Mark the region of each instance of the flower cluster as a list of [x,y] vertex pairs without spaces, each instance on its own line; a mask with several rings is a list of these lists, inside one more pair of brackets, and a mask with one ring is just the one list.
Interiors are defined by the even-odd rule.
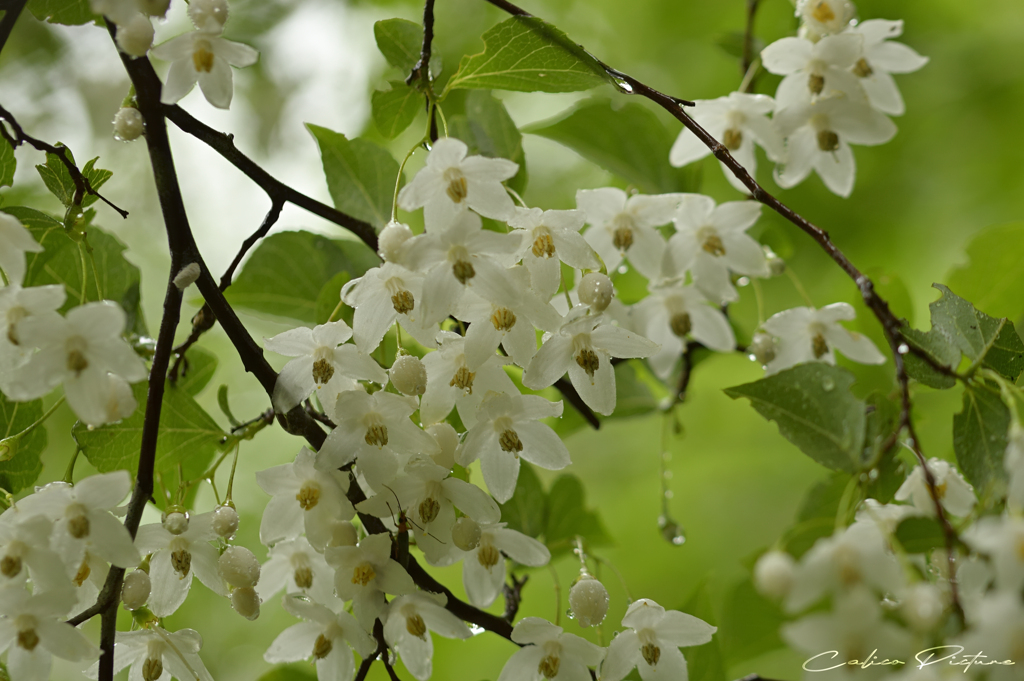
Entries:
[[[798,185],[814,170],[831,192],[847,198],[854,187],[855,161],[850,145],[879,145],[891,140],[897,129],[888,116],[900,116],[906,108],[892,75],[916,71],[926,64],[928,60],[895,39],[903,33],[903,21],[872,19],[857,23],[853,6],[848,0],[798,0],[796,14],[802,23],[797,37],[786,37],[767,46],[760,54],[764,69],[784,77],[773,98],[739,91],[718,99],[698,101],[691,116],[728,149],[737,161],[753,175],[756,171],[755,145],[761,146],[770,160],[776,163],[774,178],[783,189]],[[708,156],[710,150],[685,129],[671,150],[670,161],[678,167]],[[741,192],[748,189],[723,165],[727,179]]]

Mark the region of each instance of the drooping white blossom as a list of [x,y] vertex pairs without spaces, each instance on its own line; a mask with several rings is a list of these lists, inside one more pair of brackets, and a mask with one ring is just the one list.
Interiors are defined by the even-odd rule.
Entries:
[[906,106],[891,73],[909,73],[920,69],[928,62],[928,58],[922,56],[906,45],[888,40],[902,35],[904,22],[872,19],[860,23],[850,29],[849,33],[863,37],[862,55],[851,70],[857,77],[872,106],[881,112],[892,115],[903,115]]
[[352,681],[355,669],[353,650],[365,658],[376,650],[377,644],[352,615],[344,611],[344,604],[335,598],[330,607],[287,596],[281,601],[285,609],[290,613],[305,620],[284,630],[273,642],[264,655],[265,660],[272,663],[295,662],[312,658],[320,681]]
[[977,551],[988,556],[994,570],[996,586],[1000,589],[1017,592],[1024,586],[1024,517],[1011,515],[989,516],[981,518],[963,532],[962,537],[967,544]]
[[233,93],[233,77],[231,67],[248,67],[258,60],[258,52],[249,46],[224,39],[217,33],[198,30],[185,33],[153,48],[150,52],[152,56],[172,63],[161,93],[161,101],[165,104],[175,104],[192,90],[197,82],[207,100],[217,108],[227,109],[230,105]]
[[717,629],[696,617],[674,610],[667,611],[653,600],[639,599],[631,604],[622,620],[622,625],[630,629],[616,635],[610,646],[599,677],[603,681],[619,681],[635,667],[644,681],[657,679],[686,681],[688,677],[686,660],[678,648],[705,644],[710,641]]
[[452,332],[440,332],[439,337],[439,346],[437,350],[426,355],[423,360],[428,376],[426,390],[420,401],[420,420],[426,424],[436,423],[447,417],[453,406],[457,406],[459,415],[466,427],[471,427],[475,423],[477,410],[484,397],[490,392],[516,392],[516,387],[503,368],[510,360],[491,354],[481,364],[470,363],[466,347],[466,339]]
[[7,213],[0,211],[0,267],[3,271],[8,285],[13,284],[20,285],[23,281],[26,269],[25,253],[36,253],[44,251],[43,246],[39,244],[17,218]]
[[776,347],[773,358],[766,364],[766,374],[771,375],[800,363],[818,361],[835,364],[835,349],[850,359],[865,364],[882,364],[886,359],[866,336],[846,329],[839,324],[839,320],[851,320],[855,318],[855,312],[852,306],[846,303],[834,303],[817,310],[809,307],[792,308],[775,314],[763,324],[764,330],[776,337]]
[[136,545],[142,554],[152,554],[150,560],[150,575],[152,587],[148,605],[150,610],[159,617],[165,617],[176,611],[187,597],[194,576],[215,593],[222,596],[228,593],[218,569],[218,552],[209,542],[218,538],[212,527],[212,513],[204,513],[190,517],[187,529],[179,534],[172,534],[161,522],[140,526],[136,539]]
[[[928,463],[928,467],[934,478],[937,496],[946,512],[955,516],[965,516],[970,513],[977,501],[972,487],[950,463],[937,458],[931,458]],[[926,481],[924,470],[921,466],[916,466],[895,494],[896,501],[910,501],[917,510],[926,515],[933,517],[936,513],[934,503]]]
[[[129,666],[129,679],[151,679],[155,681],[170,681],[171,677],[186,681],[214,681],[199,655],[203,642],[201,635],[193,629],[183,629],[170,633],[154,623],[148,628],[135,631],[118,631],[114,649],[114,674]],[[88,678],[98,678],[98,667],[94,666],[87,673]]]
[[31,595],[24,589],[16,587],[0,590],[0,652],[7,651],[7,667],[12,679],[19,681],[47,681],[50,677],[53,656],[72,661],[84,661],[97,658],[100,652],[81,631],[63,621],[72,602],[64,591],[52,591]]
[[856,15],[856,10],[851,0],[796,0],[796,16],[802,20],[801,34],[812,40],[818,40],[823,36],[840,33],[846,30]]
[[550,679],[564,679],[568,681],[591,679],[589,669],[600,664],[605,654],[604,649],[574,634],[564,633],[562,628],[536,617],[525,617],[516,624],[511,636],[513,641],[523,646],[510,657],[499,676],[497,681],[540,681]]
[[664,239],[655,228],[670,221],[681,197],[677,194],[628,196],[622,189],[607,187],[591,190],[579,190],[576,196],[577,206],[586,216],[586,221],[590,226],[584,234],[584,238],[603,260],[606,270],[610,273],[616,270],[623,259],[627,259],[646,278],[657,278],[660,274],[660,267],[664,249]]
[[6,386],[10,379],[9,372],[18,366],[29,357],[34,348],[25,344],[22,340],[20,332],[20,324],[29,317],[38,316],[59,317],[57,311],[65,302],[66,294],[63,286],[54,285],[24,288],[14,283],[0,289],[0,388],[6,393],[10,392]]
[[350,600],[356,617],[365,630],[370,630],[375,619],[381,615],[385,606],[385,594],[400,595],[413,593],[417,589],[409,574],[399,563],[391,558],[391,537],[387,534],[370,534],[355,546],[330,547],[325,552],[326,561],[335,569],[335,587],[338,597],[346,601]]
[[377,348],[384,336],[396,321],[422,344],[428,347],[433,345],[438,329],[435,323],[427,324],[423,322],[423,276],[393,262],[386,262],[381,267],[368,270],[362,277],[351,280],[342,287],[341,295],[342,301],[355,309],[353,320],[353,335],[356,346],[362,353],[371,353]]
[[514,216],[507,221],[513,229],[512,234],[522,238],[517,254],[530,272],[532,285],[537,295],[549,297],[554,295],[561,283],[560,262],[576,269],[599,269],[600,265],[593,250],[580,233],[587,217],[581,210],[542,210],[538,208],[516,207]]
[[333,595],[333,572],[321,554],[303,537],[277,542],[270,550],[269,560],[262,565],[261,578],[255,588],[261,599],[267,601],[283,589],[286,595],[306,595],[315,602],[326,603]]
[[860,101],[866,97],[852,70],[861,56],[863,39],[858,35],[851,33],[826,36],[817,42],[795,37],[783,38],[767,46],[761,53],[762,61],[766,70],[784,77],[777,90],[775,99],[779,109],[810,103],[818,98],[830,98],[839,97],[849,100]]
[[483,608],[490,606],[501,592],[506,573],[504,555],[523,565],[538,567],[547,564],[551,556],[546,546],[538,541],[519,532],[505,527],[505,523],[478,523],[479,534],[474,547],[462,549],[457,538],[448,559],[452,562],[463,561],[463,582],[470,601],[473,605]]
[[457,617],[443,607],[448,599],[442,594],[433,594],[426,591],[399,596],[389,603],[383,630],[385,639],[390,647],[396,651],[410,673],[420,681],[426,681],[432,675],[432,658],[433,648],[431,632],[453,639],[466,639],[473,635],[468,627]]

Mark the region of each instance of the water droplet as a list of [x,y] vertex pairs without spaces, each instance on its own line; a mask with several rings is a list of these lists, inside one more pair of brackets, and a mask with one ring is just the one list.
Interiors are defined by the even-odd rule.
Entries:
[[486,632],[485,628],[478,626],[474,624],[469,625],[471,633],[475,636]]
[[628,267],[625,265],[620,265],[617,269],[618,273],[620,274],[624,274],[628,271]]
[[744,287],[750,284],[750,280],[749,277],[743,276],[738,278],[736,282],[737,287]]
[[574,613],[570,607],[569,609],[567,609],[565,614],[568,619],[574,620],[576,617]]
[[633,89],[631,85],[627,82],[623,81],[620,81],[616,83],[619,88],[624,92],[628,93],[632,93]]
[[901,354],[907,354],[909,351],[909,346],[905,343],[901,343],[898,347],[897,349],[900,355]]
[[397,657],[394,651],[389,650],[388,657],[388,664],[392,667],[396,665],[397,661]]
[[684,529],[673,520],[665,516],[660,516],[658,522],[663,538],[674,545],[682,545],[686,540]]
[[835,388],[835,384],[834,380],[830,377],[825,377],[822,382],[822,387],[824,391],[829,392]]
[[666,490],[664,493],[664,497],[667,499],[671,499],[675,496],[672,490]]
[[673,476],[673,472],[667,469],[664,473],[663,477],[667,480],[671,480]]

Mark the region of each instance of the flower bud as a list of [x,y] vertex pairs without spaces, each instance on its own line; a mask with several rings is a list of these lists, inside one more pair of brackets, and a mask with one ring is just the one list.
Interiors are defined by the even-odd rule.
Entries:
[[239,614],[251,621],[255,620],[259,617],[261,601],[255,590],[250,587],[243,587],[234,589],[231,595],[231,603],[234,610]]
[[764,332],[758,332],[754,334],[748,347],[749,356],[751,360],[755,361],[762,366],[766,365],[774,359],[776,354],[776,343],[774,337]]
[[125,578],[122,588],[122,600],[125,607],[129,610],[136,610],[142,607],[147,603],[151,590],[151,581],[149,576],[145,570],[137,569],[128,574]]
[[602,583],[588,574],[583,574],[575,584],[571,587],[569,595],[569,604],[574,617],[582,627],[598,626],[605,618],[609,605],[609,595]]
[[193,23],[198,30],[210,33],[221,33],[228,18],[228,5],[227,0],[191,0],[188,9],[188,14]]
[[247,548],[240,546],[229,546],[220,557],[218,561],[218,571],[223,579],[232,586],[242,588],[256,586],[260,576],[260,564],[252,552]]
[[770,247],[763,245],[762,247],[764,251],[767,263],[768,264],[771,276],[779,276],[786,272],[786,262],[773,251]]
[[759,593],[766,597],[778,600],[787,595],[793,583],[795,562],[789,554],[775,550],[771,550],[762,555],[757,562],[754,569],[754,584]]
[[152,17],[164,17],[168,10],[170,4],[170,0],[136,0],[138,6],[141,11]]
[[335,521],[332,525],[332,537],[328,544],[329,547],[348,546],[356,546],[358,542],[358,535],[355,527],[350,521]]
[[463,516],[458,519],[452,529],[452,533],[453,543],[460,549],[464,551],[471,551],[479,546],[482,533],[478,524],[472,519],[467,516]]
[[213,513],[212,524],[213,528],[217,535],[226,539],[234,535],[239,525],[239,517],[237,511],[231,506],[223,505],[216,508]]
[[136,108],[130,107],[122,107],[116,114],[113,120],[114,132],[114,138],[119,141],[128,142],[133,141],[139,137],[144,133],[145,125],[142,114]]
[[440,449],[440,451],[432,455],[433,462],[449,470],[453,469],[456,459],[456,453],[459,446],[459,437],[453,426],[446,422],[440,422],[427,427],[426,430],[436,441]]
[[188,514],[180,510],[174,510],[163,515],[162,524],[167,531],[173,535],[179,535],[187,531],[189,524]]
[[155,32],[151,21],[146,15],[139,13],[126,23],[119,25],[116,34],[116,42],[123,52],[133,57],[144,57],[152,45]]
[[590,272],[582,277],[577,288],[580,302],[589,306],[596,312],[600,312],[606,309],[614,296],[614,287],[609,277],[599,272]]
[[424,363],[417,357],[410,355],[402,355],[397,357],[389,372],[392,383],[398,391],[407,396],[420,396],[424,394],[427,382],[427,374]]
[[387,224],[378,236],[378,252],[385,261],[392,262],[399,262],[401,258],[404,244],[409,239],[414,235],[408,226],[397,222],[393,221]]
[[945,605],[942,593],[937,586],[926,582],[921,582],[908,587],[900,605],[900,612],[904,620],[915,630],[919,632],[926,632],[932,630],[939,622],[945,611]]

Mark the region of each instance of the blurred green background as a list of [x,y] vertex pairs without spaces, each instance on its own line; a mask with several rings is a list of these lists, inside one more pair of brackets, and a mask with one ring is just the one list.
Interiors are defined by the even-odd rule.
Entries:
[[[927,329],[927,304],[938,296],[929,286],[965,260],[964,245],[987,226],[1024,219],[1024,50],[1024,6],[1018,1],[901,3],[857,2],[860,18],[904,19],[904,42],[931,59],[922,71],[897,78],[908,108],[895,140],[879,148],[856,147],[857,179],[853,196],[844,200],[829,193],[815,175],[793,190],[777,191],[764,158],[757,178],[797,211],[822,226],[860,269],[874,275],[898,314]],[[683,607],[703,586],[715,621],[727,593],[744,575],[743,561],[774,542],[792,522],[802,496],[828,472],[805,457],[744,402],[727,399],[721,389],[760,378],[761,370],[740,354],[707,358],[695,371],[686,404],[677,412],[683,433],[668,438],[671,515],[685,528],[686,543],[673,546],[659,531],[663,419],[658,415],[608,422],[600,431],[580,430],[567,439],[575,472],[586,484],[588,505],[598,510],[614,543],[594,551],[619,571],[632,597],[650,597],[669,608]],[[235,72],[235,100],[229,113],[212,109],[196,90],[181,105],[216,128],[234,133],[237,145],[285,182],[330,203],[315,144],[301,125],[305,121],[382,142],[369,119],[369,92],[398,77],[374,48],[373,21],[394,16],[419,21],[419,2],[240,0],[233,2],[225,37],[250,43],[262,52],[259,65]],[[24,13],[0,59],[0,101],[36,137],[66,142],[81,160],[101,156],[99,165],[115,172],[104,193],[132,214],[125,222],[101,206],[97,222],[122,238],[143,273],[143,303],[151,330],[157,325],[168,257],[144,145],[116,143],[109,123],[127,91],[127,81],[107,34],[97,27],[51,27]],[[743,29],[746,1],[650,0],[524,0],[525,8],[554,23],[602,60],[665,92],[692,99],[721,97],[739,86],[738,60],[717,45],[723,37]],[[191,219],[208,264],[220,273],[270,205],[261,191],[199,143],[173,129],[172,142]],[[265,603],[260,620],[249,624],[198,583],[188,603],[168,621],[168,628],[195,627],[205,638],[203,658],[218,681],[253,680],[269,668],[261,656],[281,628],[294,623],[277,602]],[[554,142],[527,134],[524,145],[531,178],[524,199],[543,208],[573,208],[575,190],[623,183]],[[857,298],[854,286],[811,241],[773,214],[765,213],[755,230],[785,258],[818,306]],[[243,519],[238,540],[265,557],[257,542],[260,514],[267,497],[254,485],[253,472],[291,460],[301,443],[274,428],[242,446],[234,493]],[[461,55],[481,50],[480,34],[505,16],[480,0],[438,2],[435,49],[443,55],[442,81],[453,73]],[[494,680],[515,646],[488,634],[462,643],[435,638],[435,679]],[[915,414],[926,454],[952,459],[951,417],[959,408],[959,388],[942,393],[918,388]],[[270,405],[254,380],[244,374],[219,328],[201,341],[222,360],[212,384],[228,383],[235,415],[248,419]],[[558,611],[567,630],[582,633],[566,616],[564,594],[579,565],[565,556],[554,565],[564,596],[556,606],[550,571],[533,570],[520,613],[553,619]],[[551,117],[585,95],[497,93],[520,126]],[[31,168],[41,155],[21,148],[15,188],[3,191],[5,205],[29,205],[59,211]],[[754,672],[781,679],[798,678],[800,658],[780,649],[725,668],[729,680]],[[60,479],[73,446],[67,434],[74,418],[65,408],[48,422],[51,444],[41,481]],[[766,43],[793,33],[796,26],[789,0],[762,0],[755,34]],[[780,277],[764,283],[768,314],[803,303],[789,279]],[[702,163],[703,191],[720,201],[740,199],[711,158]],[[626,592],[608,569],[601,574],[613,600],[603,637],[607,643],[626,607]],[[277,229],[309,229],[338,237],[338,228],[289,206]],[[891,386],[891,362],[880,368],[854,367],[860,391]],[[184,3],[174,0],[170,19],[158,27],[158,42],[185,30]],[[733,310],[739,327],[749,333],[757,319],[750,287]],[[289,328],[285,321],[246,317],[257,340]],[[422,129],[418,122],[389,146],[400,159]],[[462,593],[459,567],[436,572],[458,594]],[[222,423],[212,386],[199,400]],[[877,325],[868,317],[855,324],[882,345]],[[756,91],[772,94],[778,78],[763,74]],[[212,508],[212,494],[202,491],[196,509]],[[659,110],[657,114],[674,133],[681,126]],[[73,678],[70,667],[58,667],[53,678]],[[1018,310],[994,312],[1021,318],[1024,290]],[[183,320],[199,307],[193,293]],[[370,678],[385,678],[378,664]],[[541,470],[546,485],[555,476]]]

